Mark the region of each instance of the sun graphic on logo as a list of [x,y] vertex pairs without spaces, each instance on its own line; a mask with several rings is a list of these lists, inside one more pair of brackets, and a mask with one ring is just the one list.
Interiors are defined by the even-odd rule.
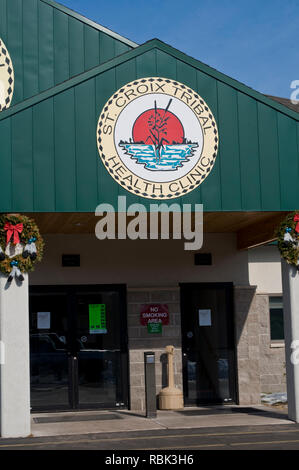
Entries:
[[133,139],[128,142],[120,141],[118,145],[125,150],[126,154],[138,164],[142,164],[146,170],[153,171],[175,171],[179,168],[193,156],[195,150],[198,146],[198,142],[186,142],[184,128],[179,118],[172,112],[168,110],[173,100],[171,97],[165,109],[157,106],[157,100],[154,101],[154,107],[142,112],[136,119],[133,125],[132,132]]
[[135,143],[149,143],[160,148],[163,144],[182,144],[184,140],[184,129],[180,121],[177,116],[168,110],[172,100],[170,100],[166,109],[158,108],[155,100],[155,107],[144,112],[136,119],[133,128],[133,139]]

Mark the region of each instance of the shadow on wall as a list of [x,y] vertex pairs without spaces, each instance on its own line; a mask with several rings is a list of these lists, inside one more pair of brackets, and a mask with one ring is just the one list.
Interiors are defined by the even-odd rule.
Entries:
[[[256,290],[256,286],[251,286],[249,287],[238,287],[234,289],[234,297],[235,319],[235,332],[236,346],[239,346],[244,338],[244,334],[247,332],[249,323],[251,323],[250,318],[250,314],[254,313],[254,302]],[[255,318],[255,323],[259,320]]]

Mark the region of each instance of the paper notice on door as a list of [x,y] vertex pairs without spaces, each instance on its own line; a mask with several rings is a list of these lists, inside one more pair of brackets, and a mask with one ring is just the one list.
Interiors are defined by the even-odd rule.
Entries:
[[51,312],[37,312],[37,329],[50,329]]
[[211,320],[211,310],[209,309],[200,309],[198,310],[199,314],[199,326],[210,326],[212,325]]

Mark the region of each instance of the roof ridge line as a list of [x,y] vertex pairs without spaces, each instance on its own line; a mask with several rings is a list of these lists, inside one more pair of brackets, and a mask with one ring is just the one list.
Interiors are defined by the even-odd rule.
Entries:
[[[299,113],[257,91],[238,81],[220,72],[215,69],[167,44],[156,38],[154,38],[137,47],[125,52],[110,60],[63,82],[5,110],[0,113],[0,122],[4,119],[20,112],[29,107],[34,105],[83,82],[121,63],[131,59],[154,48],[156,48],[173,56],[178,59],[195,67],[204,73],[225,84],[249,96],[254,99],[299,122]],[[48,2],[49,0],[41,0]]]
[[128,55],[127,61],[136,56],[140,53],[140,47],[144,53],[149,49],[151,49],[151,44],[145,42],[144,44],[121,54],[103,63],[98,65],[87,71],[85,71],[71,78],[29,98],[0,112],[0,121],[1,121],[7,118],[41,102],[68,89],[90,79],[97,75],[106,71],[124,61],[124,56]]
[[126,44],[135,48],[138,44],[111,30],[101,25],[79,13],[53,0],[39,0],[45,3],[82,22],[116,39]]
[[[169,54],[172,55],[171,50],[173,54],[182,61],[190,63],[196,67],[201,69],[201,71],[222,82],[253,98],[258,101],[263,103],[270,107],[274,108],[276,110],[289,116],[299,122],[299,113],[278,102],[268,97],[270,95],[262,93],[235,79],[195,58],[156,38],[152,40],[157,42],[162,45],[162,49],[166,49]],[[201,66],[197,65],[195,64],[200,64]]]

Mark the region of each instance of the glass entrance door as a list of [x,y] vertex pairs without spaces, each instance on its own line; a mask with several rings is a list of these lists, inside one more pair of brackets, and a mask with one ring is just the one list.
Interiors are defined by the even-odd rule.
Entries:
[[66,408],[69,402],[68,377],[69,344],[68,315],[68,299],[65,292],[42,292],[30,295],[30,358],[31,380],[31,406],[34,408],[41,408],[46,405],[49,408]]
[[183,359],[183,376],[185,405],[194,404],[236,402],[235,379],[234,341],[233,322],[233,296],[232,283],[202,283],[200,284],[181,284],[182,341]]
[[31,370],[31,405],[33,409],[66,409],[127,406],[128,400],[127,359],[126,291],[125,286],[40,286],[30,288],[30,348]]
[[77,318],[77,333],[76,338],[78,365],[78,401],[80,407],[101,404],[106,407],[117,406],[123,406],[127,401],[127,396],[123,393],[122,384],[125,380],[127,356],[124,346],[126,341],[125,313],[119,308],[119,291],[93,291],[87,290],[76,292]]

